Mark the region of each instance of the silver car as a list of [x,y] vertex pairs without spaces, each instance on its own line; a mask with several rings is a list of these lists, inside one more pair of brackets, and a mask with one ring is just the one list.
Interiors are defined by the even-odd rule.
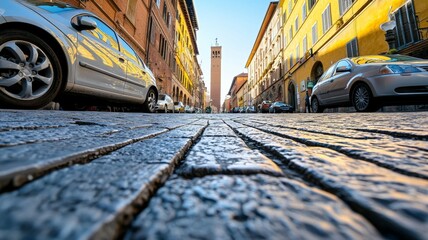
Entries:
[[52,101],[74,102],[84,96],[88,96],[92,99],[113,102],[117,102],[141,106],[144,111],[154,112],[158,94],[155,79],[152,73],[133,49],[125,40],[99,18],[92,13],[54,0],[0,0],[0,106],[10,108],[36,109],[42,107]]
[[360,112],[377,111],[381,106],[392,105],[419,104],[428,104],[428,60],[421,59],[402,55],[373,55],[371,56],[363,56],[352,58],[347,58],[340,60],[334,64],[322,75],[313,89],[310,101],[313,112],[321,112],[326,108],[330,107],[349,106],[354,106],[356,111]]
[[172,99],[169,95],[165,94],[159,94],[158,103],[157,101],[156,110],[158,112],[163,112],[167,113],[170,112],[174,113],[174,103]]

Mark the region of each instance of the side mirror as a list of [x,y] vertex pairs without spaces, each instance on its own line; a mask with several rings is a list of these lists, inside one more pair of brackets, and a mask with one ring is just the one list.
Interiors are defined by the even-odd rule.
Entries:
[[76,21],[73,21],[73,27],[80,31],[85,30],[93,30],[97,28],[97,23],[91,18],[87,16],[81,16],[77,17]]
[[337,68],[336,71],[337,73],[341,72],[339,73],[344,72],[351,72],[351,68],[347,66],[341,66]]

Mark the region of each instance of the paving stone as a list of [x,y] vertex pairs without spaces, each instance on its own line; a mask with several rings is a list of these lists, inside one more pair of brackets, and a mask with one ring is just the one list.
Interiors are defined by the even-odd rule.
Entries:
[[165,139],[160,136],[129,145],[84,165],[76,165],[53,172],[22,187],[15,191],[0,195],[0,232],[0,236],[7,236],[16,239],[85,239],[89,238],[102,239],[119,237],[121,228],[127,225],[133,217],[148,200],[156,189],[165,182],[180,159],[184,157],[186,150],[190,147],[192,142],[191,138],[185,138]]
[[189,179],[176,178],[168,181],[164,187],[157,192],[146,209],[139,215],[126,235],[126,239],[286,239],[318,239],[322,238],[335,239],[380,239],[379,235],[367,221],[351,211],[348,207],[335,197],[291,180],[258,174],[249,176],[208,176],[201,178]]
[[47,142],[1,148],[0,163],[2,167],[0,170],[0,189],[8,187],[16,187],[28,182],[50,170],[59,167],[76,162],[87,161],[136,141],[165,132],[165,129],[149,128],[151,129],[141,129],[129,131],[125,133],[121,132],[115,135],[100,137],[86,137],[62,140],[53,142]]
[[417,239],[424,239],[425,231],[428,227],[428,181],[399,174],[364,161],[353,159],[330,149],[317,147],[309,147],[289,139],[283,138],[241,125],[241,128],[235,128],[238,132],[267,149],[283,156],[284,160],[289,167],[298,171],[316,183],[340,196],[370,219],[386,232],[392,232],[402,237],[406,236]]
[[303,143],[309,145],[325,147],[341,152],[348,155],[375,163],[395,171],[422,178],[428,179],[428,165],[425,163],[428,158],[428,142],[416,140],[403,140],[399,138],[385,137],[381,139],[351,139],[316,133],[301,131],[290,129],[285,129],[281,127],[275,127],[268,125],[259,127],[259,129],[286,137]]
[[281,176],[282,172],[276,164],[259,152],[251,150],[242,140],[236,137],[202,137],[200,140],[189,152],[179,172],[180,175],[189,177],[194,176],[201,176],[213,174],[250,174],[263,173],[277,176]]

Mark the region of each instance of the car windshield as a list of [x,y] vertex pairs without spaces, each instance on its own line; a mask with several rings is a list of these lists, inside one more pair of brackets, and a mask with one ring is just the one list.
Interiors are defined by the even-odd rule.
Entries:
[[165,95],[161,95],[163,94],[159,95],[159,100],[165,100]]
[[40,8],[52,13],[58,13],[71,10],[75,10],[76,8],[68,4],[61,2],[53,0],[26,0],[27,2],[37,6]]
[[364,56],[352,58],[351,59],[352,62],[358,65],[364,64],[375,63],[389,62],[416,61],[421,60],[421,59],[413,57],[402,55],[372,55],[368,56]]

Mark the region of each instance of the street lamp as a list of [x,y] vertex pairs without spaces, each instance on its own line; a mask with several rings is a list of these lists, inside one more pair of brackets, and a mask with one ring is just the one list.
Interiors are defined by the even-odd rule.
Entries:
[[389,50],[395,49],[395,41],[396,39],[394,30],[393,30],[396,26],[396,22],[395,20],[391,20],[389,21],[384,23],[380,25],[380,27],[385,33],[385,39],[388,44],[389,48]]

